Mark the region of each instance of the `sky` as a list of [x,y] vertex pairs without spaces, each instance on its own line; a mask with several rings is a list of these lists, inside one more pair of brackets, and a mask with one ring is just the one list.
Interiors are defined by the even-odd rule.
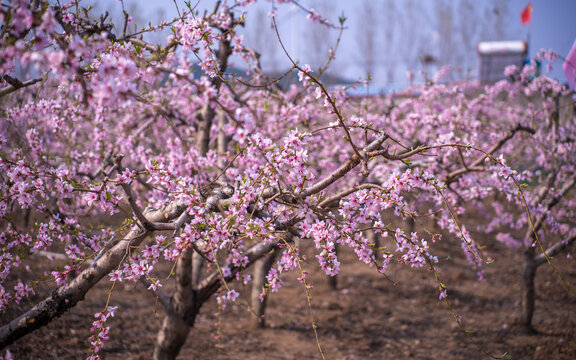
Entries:
[[[554,49],[562,56],[566,56],[576,40],[576,0],[532,0],[533,10],[531,23],[525,26],[521,25],[520,14],[529,1],[522,0],[414,0],[298,0],[305,8],[314,8],[321,12],[326,11],[327,18],[336,22],[339,15],[343,14],[348,18],[337,56],[330,70],[353,81],[366,76],[367,71],[361,48],[363,30],[367,25],[370,14],[363,10],[364,3],[368,2],[377,9],[375,30],[377,42],[371,73],[372,83],[376,86],[403,87],[407,85],[406,70],[437,72],[444,61],[453,61],[451,65],[463,67],[471,77],[477,76],[477,63],[476,44],[478,40],[524,40],[529,42],[529,56],[533,57],[539,49]],[[293,5],[281,5],[279,9],[277,19],[281,36],[291,55],[301,63],[322,63],[328,49],[336,40],[336,31],[327,32],[323,26],[310,24],[304,11]],[[269,25],[270,19],[265,15],[272,9],[269,1],[261,0],[259,5],[249,8],[245,33],[245,42],[262,53],[264,71],[281,71],[291,66],[280,48]],[[173,1],[137,0],[125,0],[125,5],[128,10],[137,2],[136,21],[154,22],[161,18],[170,19],[178,15]],[[397,19],[386,17],[390,5],[396,8],[395,16],[402,18],[404,28],[397,26],[393,36],[394,50],[390,44],[383,46],[381,36]],[[446,24],[448,20],[458,25],[450,32],[453,44],[463,55],[450,58],[445,55],[453,52],[447,45]],[[99,0],[97,6],[119,14],[120,6],[118,0]],[[565,81],[560,59],[553,66],[551,76]],[[439,60],[436,66],[426,67],[420,59],[429,53]],[[476,31],[467,43],[464,34],[466,24],[475,24]],[[198,9],[211,8],[216,0],[199,0]],[[441,3],[452,8],[448,15],[438,15]],[[460,8],[467,3],[473,10],[466,15]],[[498,11],[492,9],[490,3],[503,8]],[[185,8],[183,1],[176,0],[181,9]],[[418,45],[411,40],[420,39]]]
[[[532,23],[526,26],[520,26],[521,30],[521,35],[525,38],[530,36],[529,49],[531,57],[540,49],[554,49],[560,56],[566,56],[576,41],[576,0],[535,0],[533,3],[533,12]],[[511,0],[511,7],[512,13],[517,15],[519,20],[519,15],[527,2],[526,0]],[[559,63],[556,63],[553,75],[561,80],[565,79]]]

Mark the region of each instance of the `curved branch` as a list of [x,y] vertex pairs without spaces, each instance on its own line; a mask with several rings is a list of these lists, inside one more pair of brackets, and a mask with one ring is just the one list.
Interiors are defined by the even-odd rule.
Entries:
[[0,98],[5,96],[19,89],[33,85],[43,80],[40,78],[33,79],[23,82],[17,79],[11,77],[7,75],[4,75],[3,78],[5,81],[9,83],[9,85],[0,89]]
[[[363,159],[355,153],[350,159],[329,175],[315,184],[302,191],[301,196],[304,198],[317,193],[323,190],[345,175],[360,163]],[[372,152],[382,145],[383,142],[389,138],[388,134],[384,133],[371,143],[361,150],[363,154],[369,157]]]
[[331,106],[338,119],[340,125],[344,130],[347,142],[350,144],[356,156],[362,161],[364,160],[359,152],[358,148],[353,141],[348,127],[345,123],[340,111],[336,105],[334,100],[320,81],[311,75],[299,66],[297,64],[290,56],[285,47],[281,39],[276,22],[275,17],[272,17],[273,26],[277,36],[277,38],[285,54],[292,63],[293,67],[306,74],[306,78],[307,77],[313,82],[320,87],[322,92]]
[[389,153],[387,149],[384,149],[368,153],[369,158],[370,157],[382,156],[385,158],[389,160],[403,160],[413,156],[424,151],[432,147],[424,146],[420,146],[418,147],[405,153],[398,155],[394,155]]
[[[457,176],[464,174],[471,171],[481,171],[485,168],[479,165],[483,163],[488,155],[484,154],[479,157],[471,164],[460,169],[454,171],[446,175],[444,182],[448,184],[454,181]],[[491,148],[485,153],[492,154],[497,151],[518,132],[522,131],[527,132],[531,134],[535,134],[535,130],[529,127],[523,126],[519,124],[515,128],[511,130]]]
[[[143,231],[137,227],[133,227],[123,240],[119,241],[70,282],[53,291],[51,295],[23,314],[0,328],[0,348],[4,348],[32,331],[41,327],[58,317],[84,299],[85,294],[109,273],[119,266],[131,248],[139,246],[142,242],[151,232],[147,230]],[[149,221],[154,222],[169,221],[177,218],[185,209],[184,204],[174,202],[159,210],[151,210],[145,213]]]
[[[255,244],[243,254],[248,257],[248,264],[243,268],[236,267],[232,263],[226,264],[231,270],[231,274],[224,279],[227,282],[235,279],[238,272],[253,265],[258,260],[275,248],[286,241],[281,239],[282,240],[274,241],[262,242]],[[198,297],[199,304],[202,304],[210,298],[219,288],[222,282],[218,272],[213,272],[199,284]]]
[[362,184],[353,187],[350,189],[341,192],[331,197],[324,200],[317,205],[320,207],[331,207],[332,203],[337,201],[355,192],[359,191],[363,189],[377,189],[384,192],[388,191],[388,190],[379,185],[375,184]]

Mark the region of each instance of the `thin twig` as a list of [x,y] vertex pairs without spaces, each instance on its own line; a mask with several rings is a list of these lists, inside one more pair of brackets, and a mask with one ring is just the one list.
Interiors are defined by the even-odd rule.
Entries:
[[274,28],[279,42],[285,54],[292,63],[293,67],[304,73],[306,77],[319,86],[324,95],[331,106],[338,119],[340,125],[344,130],[346,139],[351,146],[356,155],[360,160],[360,161],[364,161],[362,156],[359,152],[351,137],[350,131],[345,123],[341,113],[337,107],[334,101],[326,89],[320,81],[305,71],[300,67],[297,64],[292,58],[287,51],[281,39],[275,19],[275,17],[272,17]]

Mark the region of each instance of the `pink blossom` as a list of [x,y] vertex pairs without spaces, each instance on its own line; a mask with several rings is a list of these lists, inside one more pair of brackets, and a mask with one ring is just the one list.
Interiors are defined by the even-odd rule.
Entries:
[[122,270],[117,270],[109,274],[110,280],[111,281],[122,281]]
[[273,292],[277,292],[284,282],[280,279],[278,271],[274,268],[272,268],[266,277],[268,284]]
[[40,28],[41,29],[47,33],[48,33],[52,32],[57,25],[57,22],[54,16],[52,9],[48,8],[44,13],[41,18],[42,22]]
[[14,296],[14,301],[18,304],[23,299],[21,298],[27,297],[32,294],[35,294],[34,290],[28,284],[24,284],[20,282],[13,288],[16,292]]
[[440,292],[439,296],[439,300],[443,300],[443,299],[447,298],[447,291],[446,289],[442,289]]
[[306,63],[298,73],[298,77],[300,82],[304,81],[304,80],[306,77],[306,75],[310,74],[312,71],[309,65],[307,64]]
[[239,295],[239,293],[235,290],[232,290],[228,291],[226,296],[227,300],[233,301],[237,301],[236,300]]
[[322,20],[322,16],[315,11],[314,9],[310,9],[308,14],[307,17],[307,18],[313,22],[318,22]]
[[95,192],[87,192],[86,194],[85,192],[84,198],[88,206],[92,206],[99,199],[99,195]]
[[501,233],[501,232],[496,235],[496,240],[497,240],[503,243],[507,246],[515,249],[519,249],[520,248],[522,244],[519,240],[515,239],[508,233]]
[[75,20],[75,18],[73,14],[69,12],[63,14],[62,19],[63,22],[69,24],[73,23]]
[[508,67],[507,65],[504,71],[504,74],[507,76],[511,76],[517,73],[518,71],[518,69],[516,65],[509,65]]
[[232,273],[229,267],[223,267],[221,270],[223,278],[224,277],[228,277],[232,275]]
[[17,35],[23,31],[30,28],[32,26],[34,18],[32,13],[29,8],[22,7],[18,7],[15,14],[13,21],[12,20],[13,33]]

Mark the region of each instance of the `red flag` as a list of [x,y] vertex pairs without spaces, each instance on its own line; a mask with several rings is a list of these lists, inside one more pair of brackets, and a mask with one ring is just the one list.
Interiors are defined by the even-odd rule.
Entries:
[[532,13],[533,9],[532,2],[529,2],[523,10],[522,9],[521,16],[521,21],[522,25],[526,25],[530,23],[532,18]]

